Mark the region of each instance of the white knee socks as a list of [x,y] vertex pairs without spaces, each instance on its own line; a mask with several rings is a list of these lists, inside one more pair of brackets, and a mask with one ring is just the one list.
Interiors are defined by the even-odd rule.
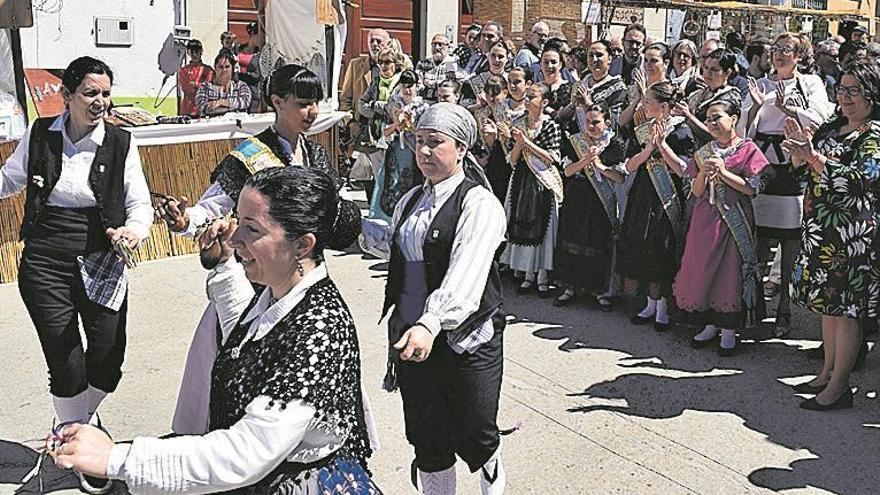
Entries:
[[72,397],[62,397],[52,396],[54,406],[57,418],[60,423],[69,422],[79,422],[83,423],[87,421],[89,417],[88,389]]
[[506,475],[501,460],[499,447],[487,463],[479,470],[481,491],[482,495],[499,495],[503,494],[506,483]]
[[418,470],[418,475],[421,493],[425,495],[455,495],[456,489],[456,480],[455,465],[445,470],[431,473]]
[[655,315],[657,311],[657,300],[652,299],[649,297],[647,297],[647,302],[646,306],[642,311],[638,313],[639,316],[645,318],[649,318]]
[[656,307],[655,322],[663,324],[669,323],[669,319],[667,311],[667,301],[665,297],[663,297],[656,301]]

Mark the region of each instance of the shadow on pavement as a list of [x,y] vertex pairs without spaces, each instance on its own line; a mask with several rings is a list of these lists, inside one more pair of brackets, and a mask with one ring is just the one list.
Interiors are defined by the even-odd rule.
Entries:
[[[572,414],[603,410],[641,418],[662,419],[677,417],[687,410],[731,413],[742,419],[746,427],[767,436],[765,440],[792,450],[804,449],[817,457],[795,461],[787,468],[764,467],[744,474],[754,486],[777,490],[814,486],[836,493],[860,494],[877,493],[880,474],[880,401],[877,397],[879,352],[870,351],[864,369],[852,375],[852,385],[858,389],[853,410],[818,412],[800,410],[798,404],[803,398],[795,394],[789,385],[805,380],[819,369],[821,361],[809,361],[799,345],[790,339],[818,341],[819,319],[802,311],[795,315],[796,327],[784,340],[762,340],[765,330],[749,336],[755,340],[740,341],[738,355],[721,359],[713,347],[697,350],[689,348],[692,330],[680,329],[659,333],[650,326],[629,325],[630,312],[619,309],[635,303],[618,304],[613,313],[602,313],[580,301],[565,308],[552,307],[552,299],[516,295],[515,286],[508,281],[505,285],[505,305],[512,317],[511,321],[551,325],[531,332],[536,337],[560,342],[559,351],[570,352],[585,349],[615,350],[626,355],[617,362],[622,374],[610,381],[596,383],[569,396],[583,399],[583,404],[569,409]],[[707,443],[728,441],[723,438],[713,439],[711,425],[707,424],[703,437]],[[697,455],[703,455],[698,446],[691,446]]]

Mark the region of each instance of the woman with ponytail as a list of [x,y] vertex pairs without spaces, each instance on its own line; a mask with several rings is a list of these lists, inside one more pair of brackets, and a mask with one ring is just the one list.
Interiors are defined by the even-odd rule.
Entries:
[[[339,198],[335,180],[323,172],[299,167],[273,167],[256,173],[243,187],[237,205],[238,220],[219,220],[205,234],[220,245],[219,264],[208,274],[207,291],[221,313],[235,315],[236,324],[222,329],[220,352],[213,363],[208,425],[196,434],[165,439],[138,437],[130,443],[115,444],[102,430],[83,424],[63,428],[61,444],[52,451],[57,463],[99,477],[124,480],[132,493],[204,493],[234,491],[240,493],[302,495],[328,491],[350,495],[376,493],[366,468],[371,451],[361,387],[359,349],[354,321],[324,262],[323,249],[343,249],[354,241],[359,231],[360,212],[352,202]],[[360,488],[335,491],[343,481]],[[252,283],[264,287],[255,293]]]
[[631,140],[627,154],[626,169],[629,174],[636,174],[631,187],[620,236],[616,263],[618,276],[623,280],[624,290],[630,294],[639,290],[647,293],[646,306],[630,320],[635,324],[654,322],[655,330],[662,331],[669,327],[667,298],[670,294],[672,281],[678,269],[678,247],[682,241],[683,197],[681,186],[681,160],[692,155],[694,148],[693,135],[683,117],[670,117],[670,110],[683,100],[683,93],[677,84],[665,80],[649,86],[641,105],[648,119],[635,128],[635,139]]

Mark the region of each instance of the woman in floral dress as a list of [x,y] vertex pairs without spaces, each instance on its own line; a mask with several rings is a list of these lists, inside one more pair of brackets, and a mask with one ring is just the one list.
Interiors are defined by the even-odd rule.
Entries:
[[807,165],[809,184],[805,200],[802,245],[792,276],[793,300],[821,316],[825,359],[822,369],[814,379],[794,387],[800,393],[816,393],[816,397],[800,404],[804,409],[823,410],[852,407],[852,393],[849,387],[849,374],[856,360],[861,342],[859,318],[876,318],[880,301],[880,274],[877,251],[880,246],[880,231],[876,227],[879,219],[877,186],[880,175],[880,67],[873,61],[858,60],[845,68],[836,91],[841,116],[819,129],[814,139],[793,118],[786,119],[784,148],[790,153],[795,166]]

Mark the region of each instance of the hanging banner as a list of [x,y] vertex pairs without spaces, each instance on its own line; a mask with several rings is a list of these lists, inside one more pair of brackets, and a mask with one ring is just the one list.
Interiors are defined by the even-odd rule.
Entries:
[[623,25],[627,25],[635,23],[644,24],[644,9],[640,7],[615,7],[611,19],[611,24]]

